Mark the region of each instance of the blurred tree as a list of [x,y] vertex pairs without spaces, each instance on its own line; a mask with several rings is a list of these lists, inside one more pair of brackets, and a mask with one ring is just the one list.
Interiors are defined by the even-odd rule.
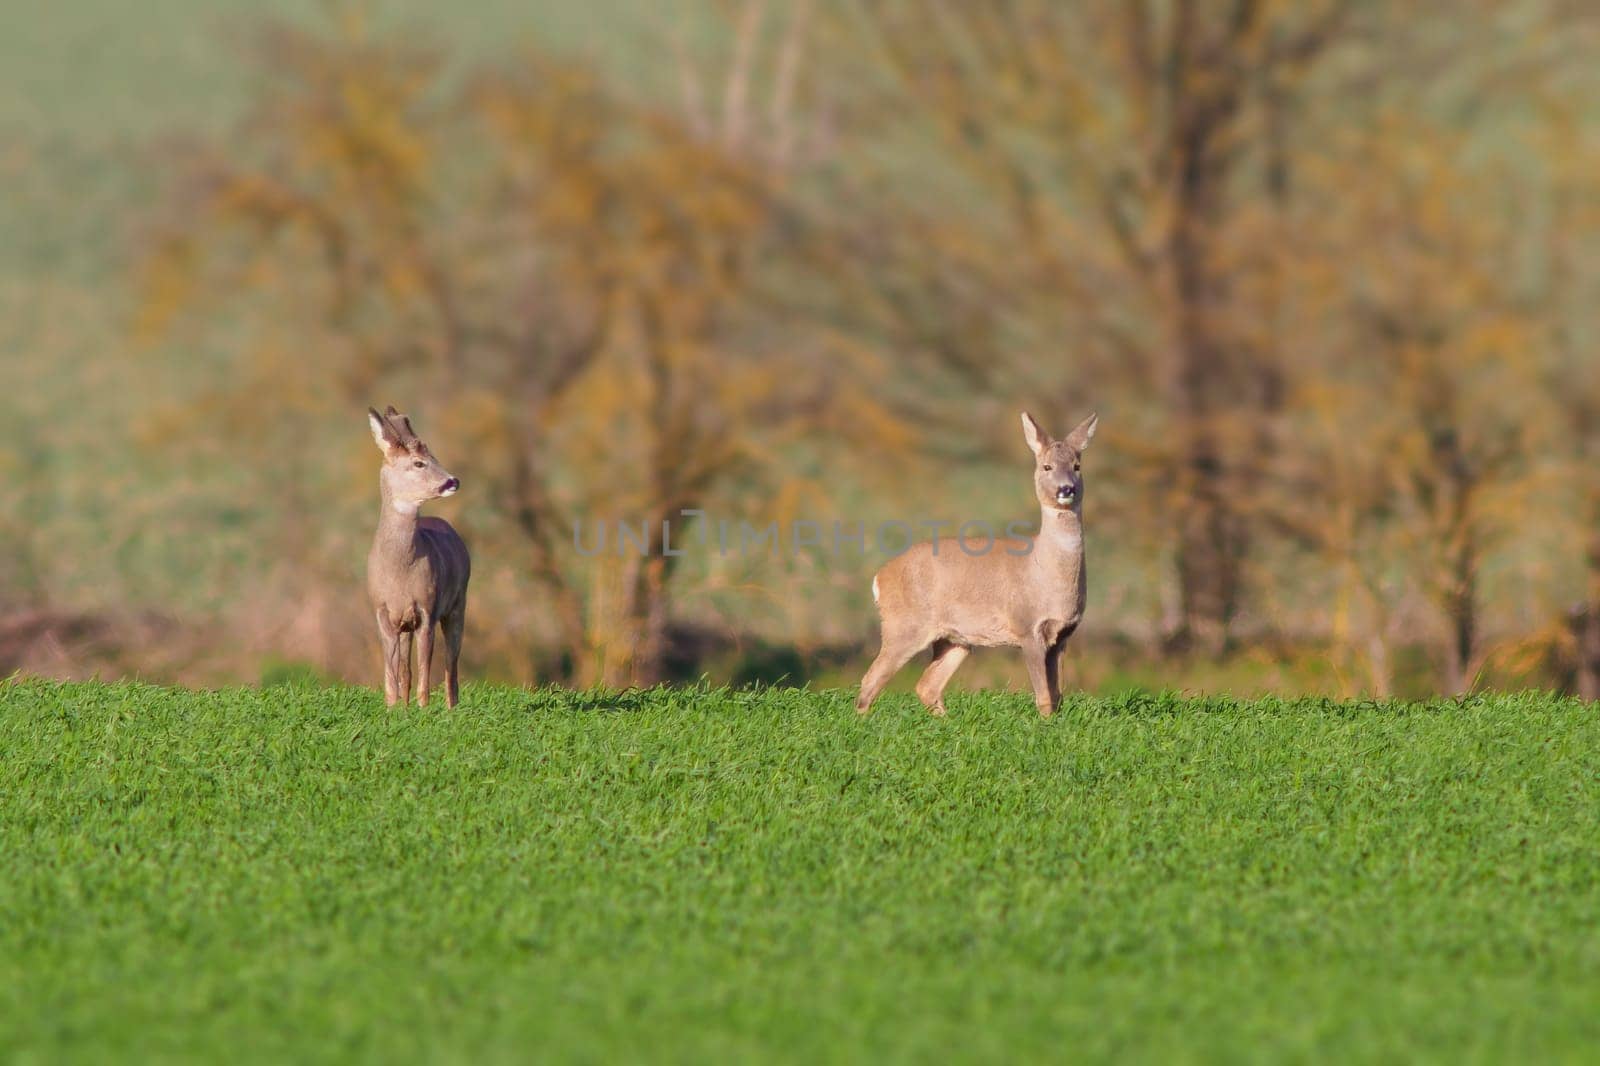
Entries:
[[869,267],[907,343],[957,375],[1004,394],[1040,393],[1081,407],[1085,396],[1131,399],[1110,441],[1128,465],[1118,477],[1142,490],[1128,512],[1166,515],[1179,596],[1168,643],[1219,651],[1238,608],[1268,420],[1283,401],[1283,370],[1269,302],[1272,237],[1258,217],[1291,194],[1289,129],[1299,88],[1314,66],[1359,38],[1350,0],[1303,3],[1118,0],[1114,3],[1059,4],[1041,0],[990,0],[954,5],[911,2],[855,4],[838,24],[841,39],[864,38],[887,75],[893,129],[919,122],[938,132],[937,151],[960,172],[962,213],[921,214],[910,224],[923,266],[879,260]]
[[[1488,560],[1528,537],[1530,519],[1555,516],[1542,457],[1551,450],[1554,408],[1541,382],[1540,313],[1525,300],[1511,263],[1517,261],[1515,211],[1491,209],[1497,197],[1509,206],[1522,191],[1515,175],[1464,159],[1460,137],[1395,114],[1344,135],[1348,142],[1307,173],[1307,181],[1325,186],[1313,198],[1320,210],[1299,216],[1295,233],[1298,255],[1286,275],[1295,313],[1305,333],[1294,415],[1328,431],[1297,433],[1296,446],[1275,456],[1274,468],[1284,489],[1274,513],[1298,529],[1303,544],[1330,555],[1373,596],[1377,618],[1393,614],[1396,597],[1415,590],[1438,614],[1441,677],[1450,692],[1470,689],[1487,654],[1483,580]],[[1385,176],[1356,195],[1338,195],[1374,172]],[[1340,518],[1327,521],[1328,502]]]
[[[839,261],[879,296],[857,313],[931,371],[945,375],[963,408],[974,394],[1113,404],[1096,508],[1125,544],[1142,540],[1170,558],[1177,584],[1167,646],[1221,649],[1253,577],[1259,605],[1305,603],[1324,585],[1336,591],[1335,638],[1365,658],[1371,685],[1392,687],[1390,644],[1428,603],[1445,685],[1466,687],[1486,654],[1483,577],[1490,557],[1511,558],[1517,505],[1537,501],[1550,473],[1527,452],[1545,436],[1551,409],[1539,372],[1552,348],[1542,331],[1583,317],[1505,266],[1527,261],[1521,198],[1548,188],[1537,175],[1494,173],[1470,158],[1498,138],[1527,128],[1529,106],[1547,96],[1582,116],[1585,24],[1563,4],[1469,4],[1162,0],[1062,5],[1035,0],[979,0],[961,6],[889,0],[846,4],[829,24],[880,100],[875,129],[909,165],[881,167],[881,205]],[[1262,550],[1269,533],[1333,565],[1331,583],[1300,576],[1304,560]],[[1569,394],[1583,359],[1560,358]]]
[[[330,487],[325,432],[370,402],[421,396],[422,421],[472,460],[476,542],[539,582],[538,611],[517,614],[543,676],[622,683],[662,677],[679,559],[663,550],[660,524],[694,508],[789,507],[846,470],[838,447],[902,449],[914,421],[946,461],[1015,456],[1014,400],[1061,424],[1088,405],[1112,407],[1095,472],[1095,523],[1123,554],[1158,560],[1174,591],[1160,625],[1168,647],[1212,650],[1271,625],[1333,642],[1374,691],[1396,688],[1396,645],[1426,641],[1446,687],[1467,688],[1508,628],[1507,574],[1540,577],[1516,610],[1563,638],[1579,686],[1600,686],[1600,663],[1579,656],[1600,616],[1599,387],[1594,360],[1593,137],[1578,8],[1562,3],[1191,0],[926,2],[922,0],[726,0],[723,33],[687,41],[670,20],[657,83],[677,75],[677,100],[630,98],[585,68],[534,51],[505,64],[447,65],[434,50],[343,16],[331,34],[274,27],[260,37],[263,77],[251,116],[234,130],[184,146],[170,209],[144,265],[143,328],[158,333],[176,321],[232,322],[225,304],[253,310],[230,385],[190,405],[183,417],[212,419],[218,449],[271,439],[275,464],[240,464],[276,503],[274,556],[292,559],[284,578],[336,589],[338,545],[319,520]],[[639,530],[648,550],[584,555],[570,536],[576,519]],[[496,594],[506,619],[522,588],[503,573]],[[1146,569],[1122,597],[1147,595]]]
[[[1549,172],[1550,189],[1539,268],[1546,361],[1546,390],[1558,406],[1559,445],[1554,451],[1577,504],[1563,524],[1564,541],[1582,562],[1578,601],[1566,605],[1574,689],[1587,700],[1600,700],[1600,472],[1600,359],[1594,355],[1600,332],[1600,210],[1594,194],[1600,171],[1600,139],[1590,127],[1576,95],[1551,88],[1540,95],[1542,127],[1534,146]],[[1600,18],[1590,12],[1589,38],[1600,37]]]
[[[346,17],[331,36],[275,26],[262,37],[268,80],[250,121],[221,140],[189,151],[183,181],[146,268],[146,326],[156,328],[177,309],[216,311],[223,295],[244,291],[275,312],[276,329],[319,357],[248,373],[250,407],[271,408],[296,389],[316,394],[316,418],[334,418],[406,383],[454,454],[469,454],[491,511],[476,534],[515,543],[554,609],[560,657],[540,671],[585,681],[651,683],[663,677],[675,556],[664,551],[663,522],[792,475],[783,449],[800,431],[854,441],[899,429],[866,391],[837,388],[832,371],[839,351],[804,321],[765,322],[756,292],[783,221],[785,142],[772,150],[748,128],[706,130],[676,109],[632,103],[608,91],[589,70],[530,52],[513,65],[478,69],[457,92],[428,53]],[[591,559],[574,550],[578,520],[644,530],[642,552],[615,543]]]

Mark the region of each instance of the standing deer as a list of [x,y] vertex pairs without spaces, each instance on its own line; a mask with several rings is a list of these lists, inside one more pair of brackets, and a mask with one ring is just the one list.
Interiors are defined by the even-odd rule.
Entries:
[[384,458],[380,476],[382,506],[376,534],[368,559],[368,592],[377,620],[384,657],[384,686],[387,706],[409,699],[412,638],[417,642],[417,703],[428,705],[434,624],[441,626],[446,644],[445,675],[447,705],[453,709],[458,703],[458,665],[464,627],[470,558],[466,545],[447,521],[436,517],[419,517],[420,506],[429,500],[454,495],[461,482],[442,467],[414,432],[408,419],[390,406],[384,415],[369,407],[370,430]]
[[1098,417],[1092,414],[1060,441],[1052,440],[1026,411],[1021,416],[1025,438],[1035,457],[1034,489],[1043,514],[1037,540],[1001,540],[988,545],[982,553],[968,552],[959,544],[920,544],[882,566],[871,584],[881,620],[882,648],[862,680],[856,707],[864,715],[890,678],[920,651],[932,644],[933,658],[915,688],[919,698],[935,716],[944,716],[943,691],[973,646],[1019,646],[1023,651],[1040,716],[1049,718],[1059,702],[1059,664],[1065,645],[1082,618],[1086,593],[1082,512],[1081,454],[1095,433]]

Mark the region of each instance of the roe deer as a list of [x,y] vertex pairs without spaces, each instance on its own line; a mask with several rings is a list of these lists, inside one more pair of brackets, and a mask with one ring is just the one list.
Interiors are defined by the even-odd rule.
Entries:
[[445,639],[445,681],[447,705],[452,708],[458,704],[458,665],[464,626],[471,558],[463,541],[447,521],[436,517],[418,517],[423,502],[455,494],[461,482],[444,469],[415,435],[408,419],[390,406],[384,415],[369,407],[370,430],[384,458],[380,474],[382,508],[375,538],[368,560],[368,592],[376,616],[384,657],[384,686],[387,706],[409,699],[413,634],[417,644],[417,701],[420,707],[428,704],[434,624],[439,624]]
[[1059,662],[1066,643],[1079,624],[1086,600],[1080,457],[1097,429],[1097,416],[1091,415],[1060,441],[1052,440],[1026,411],[1021,416],[1026,440],[1035,457],[1034,489],[1042,512],[1041,529],[1035,541],[1002,540],[989,544],[981,554],[963,549],[959,540],[940,549],[938,542],[919,544],[882,566],[871,585],[881,619],[882,648],[862,680],[856,710],[864,715],[890,678],[920,651],[932,644],[934,657],[915,688],[920,699],[934,715],[944,715],[943,690],[974,646],[1021,646],[1041,717],[1051,716],[1059,701]]

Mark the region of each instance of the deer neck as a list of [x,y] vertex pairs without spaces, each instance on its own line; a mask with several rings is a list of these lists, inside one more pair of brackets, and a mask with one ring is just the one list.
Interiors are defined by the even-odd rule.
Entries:
[[382,503],[375,541],[375,551],[386,560],[403,564],[410,564],[416,558],[416,536],[420,505],[394,501],[385,487],[381,493]]
[[1035,553],[1044,566],[1069,572],[1073,575],[1080,575],[1083,569],[1084,545],[1081,512],[1076,508],[1064,510],[1042,505],[1040,531]]

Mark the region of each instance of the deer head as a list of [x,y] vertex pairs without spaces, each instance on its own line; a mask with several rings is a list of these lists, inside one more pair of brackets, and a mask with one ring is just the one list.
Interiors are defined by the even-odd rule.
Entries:
[[443,467],[415,434],[408,419],[391,406],[381,416],[375,408],[369,408],[369,421],[373,437],[384,457],[379,479],[384,499],[395,509],[404,513],[414,513],[425,501],[452,495],[460,488],[460,481]]
[[1081,455],[1094,435],[1097,425],[1097,415],[1092,414],[1077,426],[1062,440],[1053,440],[1029,413],[1023,411],[1021,418],[1026,441],[1035,458],[1035,491],[1041,506],[1047,509],[1074,510],[1081,508],[1083,485],[1081,474]]

